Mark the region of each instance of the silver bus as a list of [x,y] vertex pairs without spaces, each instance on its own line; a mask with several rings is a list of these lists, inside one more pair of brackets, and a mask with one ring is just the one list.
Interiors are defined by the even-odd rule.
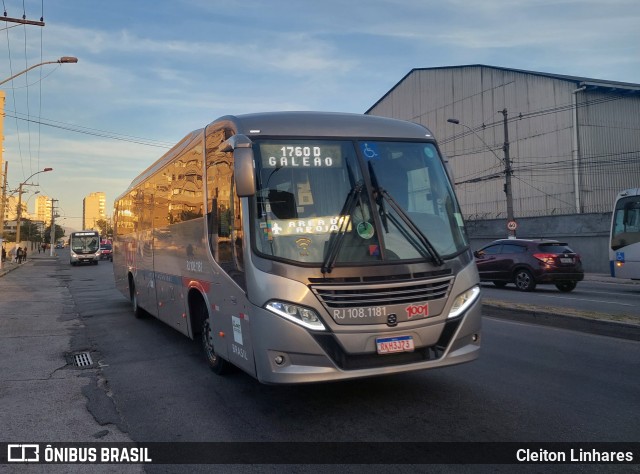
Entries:
[[74,266],[78,264],[87,263],[97,265],[100,259],[100,235],[97,231],[91,230],[85,230],[83,231],[72,232],[69,239],[70,259],[70,265]]
[[275,112],[223,117],[191,133],[137,177],[115,201],[113,262],[116,285],[130,301],[137,317],[147,312],[191,338],[200,339],[210,368],[219,375],[236,366],[264,383],[300,383],[349,379],[441,367],[476,360],[480,348],[481,320],[478,275],[457,200],[437,143],[428,129],[415,123],[367,115],[311,112]]

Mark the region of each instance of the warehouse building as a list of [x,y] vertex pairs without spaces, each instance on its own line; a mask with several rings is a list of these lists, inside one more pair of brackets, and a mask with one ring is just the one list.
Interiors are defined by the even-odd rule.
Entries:
[[434,133],[453,170],[457,192],[474,247],[507,235],[506,223],[512,217],[518,224],[517,237],[549,237],[568,241],[585,256],[585,268],[589,271],[608,272],[607,239],[610,216],[614,198],[620,190],[640,186],[640,84],[626,83],[481,65],[413,69],[365,113],[397,118],[424,124]]

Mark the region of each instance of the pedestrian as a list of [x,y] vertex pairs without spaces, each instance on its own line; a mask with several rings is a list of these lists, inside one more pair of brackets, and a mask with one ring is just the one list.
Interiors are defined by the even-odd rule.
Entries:
[[26,262],[27,258],[27,248],[26,245],[23,249],[22,256],[24,262]]
[[3,262],[7,261],[6,260],[6,251],[4,247],[2,247],[1,260]]
[[22,263],[22,248],[18,247],[16,251],[16,261],[18,264]]

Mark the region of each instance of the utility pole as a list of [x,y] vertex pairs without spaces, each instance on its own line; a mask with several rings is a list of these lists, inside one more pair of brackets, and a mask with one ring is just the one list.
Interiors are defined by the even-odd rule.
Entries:
[[509,233],[509,237],[515,238],[517,224],[515,223],[513,205],[512,184],[511,182],[512,170],[509,152],[508,128],[507,121],[508,113],[506,108],[498,112],[503,113],[504,135],[504,143],[503,148],[504,154],[505,180],[504,191],[506,196],[507,212],[507,228]]
[[18,190],[18,203],[16,211],[17,211],[17,216],[16,220],[17,224],[16,231],[16,239],[15,245],[20,247],[21,241],[21,229],[22,207],[22,196],[23,192],[28,192],[22,190],[23,185],[28,183],[20,183]]
[[[2,193],[0,196],[0,248],[2,248],[3,240],[5,205],[6,193],[7,167],[8,163],[5,162],[4,171],[2,175]],[[0,89],[0,172],[2,171],[3,155],[3,150],[4,132],[3,128],[4,122],[5,92]],[[0,269],[3,269],[3,263],[0,258]]]
[[[3,246],[4,222],[5,207],[6,193],[6,186],[8,166],[8,162],[4,162],[4,173],[2,177],[2,192],[0,196],[0,248],[4,247]],[[3,263],[0,258],[0,270],[4,269],[3,268]],[[0,153],[0,164],[2,163]]]
[[50,256],[54,256],[54,250],[55,230],[55,216],[56,218],[55,209],[55,202],[59,201],[52,198],[51,200],[52,206],[51,226],[50,235]]

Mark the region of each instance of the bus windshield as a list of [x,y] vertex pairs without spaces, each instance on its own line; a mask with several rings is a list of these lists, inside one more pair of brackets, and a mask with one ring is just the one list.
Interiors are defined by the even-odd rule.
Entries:
[[254,242],[259,253],[265,257],[319,265],[330,270],[332,265],[406,261],[426,259],[438,265],[445,259],[463,251],[468,245],[459,208],[435,145],[429,142],[325,140],[259,140],[253,145],[256,159],[257,188],[253,218]]
[[618,200],[615,207],[612,222],[613,222],[611,236],[611,249],[618,250],[626,246],[640,243],[640,196],[629,196]]
[[99,237],[97,233],[72,233],[70,240],[70,244],[71,250],[77,254],[91,254],[96,252],[99,248]]

